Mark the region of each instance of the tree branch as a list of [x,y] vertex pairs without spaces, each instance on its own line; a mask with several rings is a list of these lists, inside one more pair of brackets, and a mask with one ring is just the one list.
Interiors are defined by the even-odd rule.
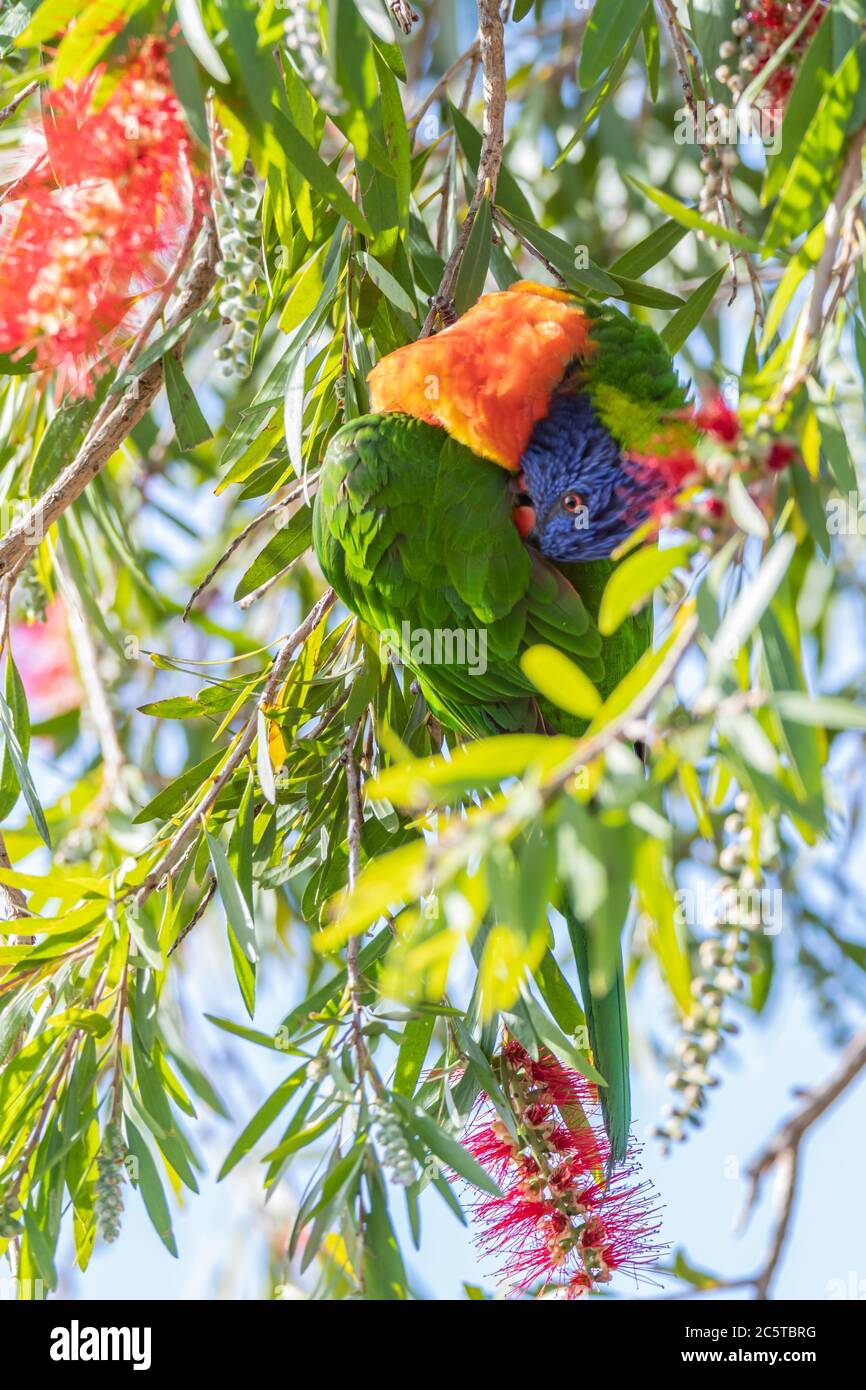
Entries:
[[477,36],[473,42],[448,68],[437,81],[416,109],[407,119],[407,128],[411,131],[418,125],[432,104],[446,91],[448,86],[453,79],[461,70],[467,62],[473,61],[480,55],[480,37]]
[[460,267],[474,220],[485,196],[493,202],[504,146],[504,119],[506,100],[504,29],[500,11],[501,0],[478,0],[479,26],[479,47],[483,74],[484,98],[483,139],[473,195],[454,247],[445,266],[437,295],[434,299],[422,330],[422,337],[429,336],[438,317],[453,307],[453,295]]
[[776,413],[809,374],[814,346],[820,339],[825,324],[823,309],[826,296],[834,277],[836,257],[846,208],[861,181],[864,144],[866,140],[866,123],[852,137],[847,150],[837,191],[825,214],[823,223],[825,235],[823,250],[816,266],[809,301],[802,315],[792,350],[788,369],[779,389],[769,406],[769,414]]
[[[349,892],[353,892],[360,870],[360,856],[363,819],[360,771],[354,755],[354,746],[363,716],[352,725],[345,739],[342,758],[345,769],[348,795],[347,832],[348,865],[347,878]],[[355,934],[350,938],[347,949],[347,985],[352,1015],[352,1027],[353,1041],[361,1072],[369,1070],[369,1057],[362,1029],[363,1019],[360,999],[362,984],[358,962],[362,934]]]
[[22,104],[37,90],[39,83],[36,79],[26,85],[11,99],[9,103],[0,110],[0,126],[14,115]]
[[807,1093],[800,1109],[782,1123],[753,1161],[748,1171],[749,1189],[744,1216],[745,1221],[757,1203],[763,1179],[774,1169],[781,1177],[781,1194],[769,1251],[762,1267],[751,1281],[756,1300],[768,1301],[772,1283],[778,1269],[789,1233],[795,1208],[800,1164],[800,1147],[806,1135],[855,1080],[866,1067],[866,1028],[852,1039],[842,1054],[835,1069],[822,1084]]

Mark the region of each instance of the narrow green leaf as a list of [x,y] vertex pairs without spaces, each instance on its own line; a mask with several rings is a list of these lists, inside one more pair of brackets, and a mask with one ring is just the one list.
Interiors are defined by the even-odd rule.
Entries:
[[173,1257],[178,1258],[178,1251],[173,1231],[170,1212],[156,1164],[146,1141],[127,1114],[124,1119],[128,1146],[137,1166],[137,1176],[133,1178],[133,1184],[138,1188],[149,1218],[159,1238]]
[[631,279],[639,278],[655,265],[665,259],[686,234],[686,228],[675,219],[669,219],[640,242],[610,265],[609,270],[612,275],[617,276],[621,275]]
[[800,691],[780,691],[768,697],[767,703],[774,708],[785,718],[808,726],[833,730],[866,730],[866,709],[853,701],[837,696],[815,695]]
[[860,50],[854,47],[835,75],[821,74],[825,90],[801,141],[784,183],[765,234],[767,247],[786,245],[813,226],[823,214],[836,189],[849,117],[852,111],[860,79]]
[[256,972],[258,953],[254,920],[229,864],[221,843],[205,830],[205,838],[216,878],[218,890],[226,913],[229,938],[235,972],[244,1003],[251,1018],[254,1013]]
[[200,762],[187,769],[165,787],[133,817],[133,824],[145,824],[150,820],[164,819],[180,808],[203,783],[225,755],[221,749]]
[[708,654],[708,682],[715,680],[727,662],[733,660],[758,623],[785,575],[797,545],[796,539],[792,533],[785,533],[765,556],[757,573],[736,598],[721,623]]
[[16,733],[14,717],[5,699],[0,695],[0,725],[14,773],[31,815],[35,828],[46,845],[51,848],[50,835],[41,804],[30,774],[26,757],[23,752]]
[[213,80],[224,84],[230,82],[230,76],[206,29],[197,0],[176,0],[177,15],[185,39],[190,49],[198,61]]
[[733,229],[708,221],[698,213],[667,193],[655,189],[630,175],[625,175],[626,180],[664,212],[689,230],[702,231],[712,240],[728,242],[739,249],[759,253],[762,248],[759,242]]
[[569,288],[584,292],[588,291],[602,296],[621,297],[621,285],[613,277],[590,262],[587,266],[577,265],[581,259],[576,248],[554,234],[538,226],[534,220],[528,220],[508,210],[508,219],[524,239],[551,264]]
[[307,1082],[307,1063],[306,1062],[286,1078],[257,1110],[231,1148],[218,1173],[217,1182],[222,1181],[241,1159],[246,1156],[284,1109],[298,1089]]
[[405,1115],[416,1136],[428,1147],[430,1151],[470,1184],[494,1196],[501,1196],[501,1190],[487,1172],[459,1142],[444,1130],[428,1115],[410,1104],[404,1097],[395,1096],[395,1100]]
[[178,444],[183,451],[189,450],[213,437],[213,433],[199,406],[194,393],[180,365],[170,352],[164,356],[165,383],[169,406],[175,427]]
[[[7,661],[5,682],[7,703],[11,712],[13,725],[24,757],[28,758],[30,742],[30,722],[25,690],[11,653],[11,648],[7,653]],[[15,806],[21,790],[8,747],[4,745],[0,783],[0,820],[4,820]]]
[[520,667],[540,692],[560,708],[580,718],[591,719],[601,707],[602,701],[597,689],[581,669],[559,649],[545,644],[536,644],[526,649],[520,659]]
[[638,611],[652,595],[661,582],[678,567],[685,564],[697,545],[697,541],[689,541],[681,545],[662,550],[654,546],[643,547],[629,554],[612,573],[602,596],[598,618],[599,631],[605,636],[610,636],[617,629],[628,614]]
[[399,1093],[408,1097],[413,1095],[427,1053],[436,1018],[432,1015],[426,1018],[410,1019],[404,1028],[395,1071],[394,1090]]
[[238,583],[234,596],[236,602],[252,592],[284,570],[309,548],[312,538],[312,513],[308,507],[302,505],[292,515],[286,525],[281,526],[250,566]]
[[273,108],[270,117],[281,151],[292,165],[300,172],[310,185],[326,199],[340,215],[365,236],[372,238],[373,232],[366,218],[333,172],[298,130],[277,108]]
[[263,711],[259,709],[257,715],[257,738],[256,763],[261,791],[266,800],[272,805],[276,805],[276,792],[274,772],[270,756],[267,721]]
[[42,1222],[36,1216],[28,1203],[23,1215],[27,1241],[35,1264],[41,1277],[49,1289],[57,1288],[58,1279],[51,1239]]
[[605,1079],[591,1063],[587,1054],[579,1049],[576,1045],[543,1010],[525,985],[521,992],[521,1000],[527,1012],[533,1029],[540,1043],[544,1044],[564,1065],[572,1067],[596,1085],[606,1085]]
[[769,535],[769,527],[765,517],[751,496],[740,475],[734,472],[730,479],[728,489],[728,502],[732,518],[741,529],[748,534],[764,539]]
[[662,340],[672,355],[678,352],[701,321],[711,304],[728,268],[723,266],[704,281],[689,297],[684,306],[672,316],[660,334]]
[[485,195],[482,199],[473,222],[460,266],[454,292],[454,307],[459,316],[477,301],[483,290],[489,266],[492,246],[492,217],[489,198]]
[[360,253],[357,258],[375,284],[395,307],[417,319],[417,307],[409,295],[394,277],[380,262],[370,255],[365,253]]
[[580,64],[578,74],[580,84],[583,89],[592,87],[624,49],[636,25],[641,23],[648,0],[595,0],[591,12],[589,22],[582,39]]

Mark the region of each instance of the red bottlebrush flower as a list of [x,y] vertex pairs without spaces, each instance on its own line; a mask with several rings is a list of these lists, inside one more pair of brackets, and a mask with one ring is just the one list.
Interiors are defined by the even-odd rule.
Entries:
[[716,394],[704,403],[692,416],[695,426],[701,431],[722,442],[734,443],[740,435],[740,422],[736,412],[731,409],[720,394]]
[[47,610],[44,621],[30,624],[22,622],[13,623],[11,634],[12,652],[27,698],[33,720],[37,722],[54,717],[80,705],[82,694],[67,625],[66,613],[61,600],[55,600]]
[[[743,34],[734,28],[750,61],[749,73],[759,74],[775,54],[780,46],[793,32],[803,18],[804,9],[798,13],[784,0],[754,0],[744,12],[741,8],[740,15],[747,27]],[[800,62],[806,49],[829,7],[824,0],[806,0],[809,11],[808,21],[799,37],[782,62],[769,76],[758,100],[766,108],[782,113],[792,89]]]
[[180,107],[171,87],[165,43],[150,37],[127,58],[106,101],[97,104],[107,70],[104,65],[81,84],[69,85],[45,98],[42,129],[24,141],[32,163],[12,187],[16,199],[3,205],[0,221],[0,351],[22,356],[35,349],[37,369],[59,369],[58,394],[67,386],[78,392],[89,390],[95,357],[118,354],[120,342],[147,313],[141,302],[161,284],[180,245],[192,213],[192,179],[188,159],[189,140]]
[[770,470],[777,472],[786,468],[797,457],[797,450],[794,445],[783,441],[774,441],[770,448],[766,458],[766,465]]
[[479,1227],[477,1243],[483,1252],[500,1259],[499,1277],[518,1295],[540,1285],[540,1293],[552,1286],[567,1299],[607,1283],[618,1270],[638,1277],[645,1268],[656,1263],[662,1248],[655,1239],[660,1225],[651,1184],[636,1181],[634,1155],[616,1171],[608,1173],[610,1152],[595,1088],[576,1072],[564,1067],[552,1054],[543,1051],[536,1061],[515,1041],[507,1041],[495,1061],[502,1087],[511,1104],[516,1132],[513,1136],[486,1096],[481,1097],[463,1139],[464,1146],[495,1180],[503,1195],[475,1202],[472,1213]]

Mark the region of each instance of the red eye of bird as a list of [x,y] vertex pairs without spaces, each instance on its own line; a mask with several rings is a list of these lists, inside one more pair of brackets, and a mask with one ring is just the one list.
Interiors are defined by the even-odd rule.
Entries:
[[582,499],[577,493],[569,492],[562,497],[562,505],[565,510],[571,513],[577,512],[582,507]]

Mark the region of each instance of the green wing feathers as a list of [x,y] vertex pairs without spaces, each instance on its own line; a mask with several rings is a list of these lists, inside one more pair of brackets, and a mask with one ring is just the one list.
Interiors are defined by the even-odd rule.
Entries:
[[[580,595],[555,567],[523,544],[512,522],[510,498],[502,468],[478,457],[437,427],[398,414],[361,417],[335,434],[324,460],[314,512],[314,542],[323,571],[346,606],[392,641],[398,656],[418,680],[435,715],[456,732],[472,736],[540,727],[533,687],[520,669],[519,656],[526,646],[541,642],[556,644],[599,682],[603,680],[602,641]],[[430,639],[429,656],[419,660],[415,640]],[[460,661],[461,642],[469,655]],[[442,637],[437,660],[436,633]]]

